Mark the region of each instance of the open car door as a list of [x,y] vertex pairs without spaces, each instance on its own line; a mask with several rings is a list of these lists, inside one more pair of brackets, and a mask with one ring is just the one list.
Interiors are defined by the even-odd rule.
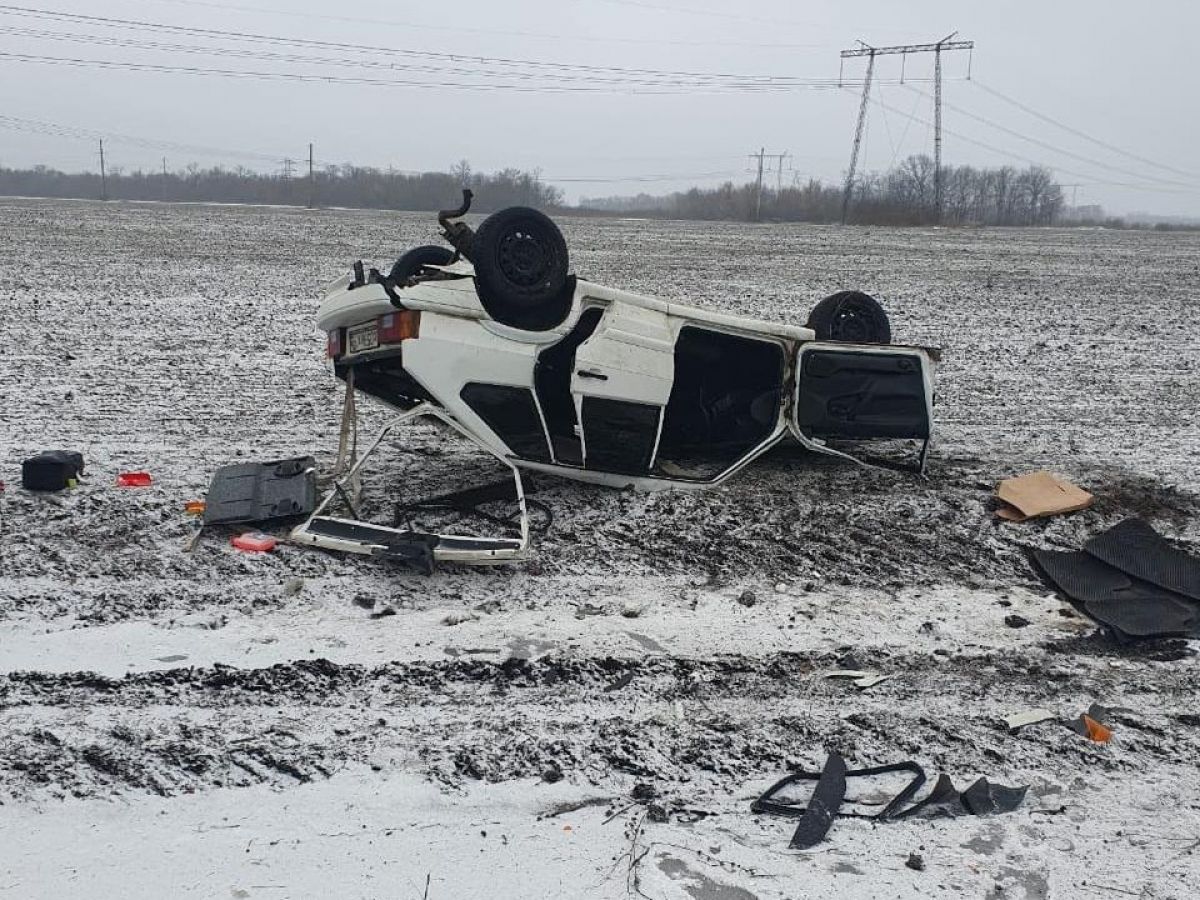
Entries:
[[829,440],[851,440],[912,439],[922,442],[917,470],[923,473],[932,429],[933,407],[933,356],[926,348],[829,342],[809,342],[801,344],[797,355],[792,427],[801,443],[813,450],[863,461],[852,454],[829,447]]
[[577,348],[571,381],[571,389],[581,430],[584,468],[628,474],[647,474],[652,467],[661,431],[664,411],[674,381],[674,340],[666,313],[625,304],[616,304],[606,309],[594,333]]

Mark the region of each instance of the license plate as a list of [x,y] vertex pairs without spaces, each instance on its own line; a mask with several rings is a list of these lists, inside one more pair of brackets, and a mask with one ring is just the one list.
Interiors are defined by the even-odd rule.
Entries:
[[371,322],[348,329],[348,352],[352,354],[377,348],[379,344],[378,328],[376,322]]

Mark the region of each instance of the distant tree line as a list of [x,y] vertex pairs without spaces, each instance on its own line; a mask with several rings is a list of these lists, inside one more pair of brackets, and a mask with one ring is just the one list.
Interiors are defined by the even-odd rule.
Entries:
[[125,200],[163,200],[175,202],[219,202],[276,205],[314,205],[413,210],[437,210],[457,203],[464,185],[473,188],[477,199],[472,209],[485,212],[513,205],[553,208],[562,205],[562,190],[540,180],[538,174],[509,168],[490,174],[473,172],[465,160],[444,173],[411,173],[348,165],[328,166],[315,171],[311,186],[307,175],[287,177],[281,174],[261,173],[240,166],[229,170],[222,167],[202,168],[194,164],[175,172],[109,169],[104,186],[99,172],[68,173],[43,166],[26,169],[0,168],[0,194],[57,198],[102,198]]
[[[1058,222],[1064,210],[1064,193],[1048,169],[1034,165],[1021,171],[1008,166],[990,169],[967,166],[944,166],[942,216],[944,224],[1046,225]],[[847,218],[852,223],[910,225],[931,223],[937,220],[934,163],[927,155],[910,156],[889,172],[864,174],[854,182]],[[640,212],[683,218],[717,220],[753,220],[757,203],[755,183],[738,185],[728,182],[711,189],[696,188],[658,197],[646,195],[581,200],[581,207],[623,213]],[[812,179],[779,190],[763,188],[760,217],[766,220],[826,223],[842,221],[844,188]]]

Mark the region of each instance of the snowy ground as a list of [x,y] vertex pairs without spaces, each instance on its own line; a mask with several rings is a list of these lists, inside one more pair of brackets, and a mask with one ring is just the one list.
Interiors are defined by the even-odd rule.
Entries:
[[[889,307],[897,340],[945,347],[938,385],[938,434],[928,482],[780,450],[728,485],[705,493],[641,495],[542,479],[538,494],[556,516],[532,563],[493,571],[446,568],[429,578],[290,546],[263,558],[239,554],[216,532],[188,554],[184,501],[201,496],[213,468],[231,461],[307,453],[332,460],[339,398],[312,324],[319,287],[359,257],[379,263],[435,236],[430,215],[0,200],[0,525],[0,897],[643,897],[701,900],[815,897],[1187,897],[1200,881],[1200,740],[1194,648],[1180,641],[1120,652],[1036,581],[1025,547],[1077,547],[1087,535],[1135,514],[1200,552],[1200,340],[1200,236],[1050,230],[940,231],[563,220],[577,271],[591,279],[764,318],[801,322],[819,297],[846,286],[872,291]],[[789,823],[750,814],[749,800],[791,766],[818,767],[830,749],[863,766],[912,759],[965,785],[979,775],[1032,788],[1024,807],[1006,816],[886,824],[839,819],[827,842],[804,854],[787,850]],[[1077,516],[1020,526],[995,524],[988,497],[998,477],[1050,466],[1096,493],[1096,507]],[[89,478],[69,495],[36,498],[18,489],[21,458],[58,446],[83,451]],[[475,461],[431,426],[411,430],[390,478],[418,485]],[[1035,705],[1072,717],[1096,700],[1118,709],[1113,742],[1097,746],[1050,722],[1010,736],[999,719]],[[822,677],[847,655],[894,678],[866,691]],[[150,470],[153,488],[117,490],[116,472]]]

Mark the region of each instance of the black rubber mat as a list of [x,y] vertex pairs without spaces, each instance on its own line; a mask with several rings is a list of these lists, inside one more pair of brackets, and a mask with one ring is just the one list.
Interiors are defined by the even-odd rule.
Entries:
[[1145,521],[1131,517],[1090,540],[1083,547],[1089,554],[1129,575],[1191,599],[1200,602],[1200,560],[1173,547]]
[[1112,600],[1131,588],[1133,583],[1129,576],[1082,551],[1055,551],[1035,550],[1032,555],[1037,564],[1053,583],[1072,599],[1081,603]]
[[1200,608],[1188,598],[1131,576],[1084,552],[1034,551],[1033,557],[1046,576],[1067,596],[1080,604],[1091,617],[1113,629],[1119,639],[1174,636],[1192,633],[1200,626]]

